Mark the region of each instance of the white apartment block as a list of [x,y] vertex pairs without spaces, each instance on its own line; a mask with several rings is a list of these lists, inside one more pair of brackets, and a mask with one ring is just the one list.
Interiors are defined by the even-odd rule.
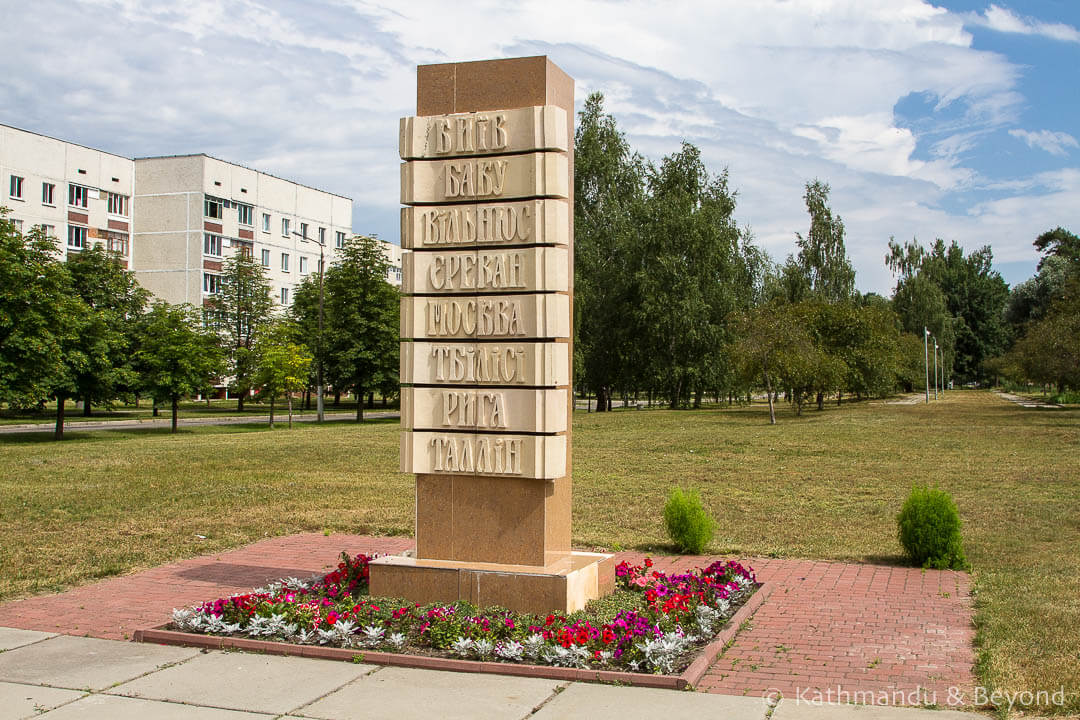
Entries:
[[[131,159],[0,124],[0,204],[13,209],[9,217],[24,232],[39,224],[55,239],[61,257],[99,243],[121,256],[124,266],[135,271],[138,282],[160,300],[202,306],[220,289],[220,275],[225,259],[235,252],[247,252],[265,267],[274,300],[283,308],[291,304],[296,288],[308,275],[318,272],[321,249],[326,268],[336,260],[338,250],[352,234],[352,200],[202,154]],[[383,250],[391,264],[386,280],[398,287],[401,283],[401,247],[383,241]]]
[[131,267],[131,248],[132,199],[135,183],[134,163],[131,159],[0,124],[0,204],[13,210],[8,217],[25,233],[35,226],[43,226],[48,235],[57,239],[58,253],[63,257],[95,244],[104,244],[111,251],[118,254],[126,267]]
[[138,282],[156,296],[169,302],[202,305],[218,292],[223,261],[234,252],[246,252],[265,267],[273,298],[281,307],[290,305],[296,288],[308,274],[317,273],[321,249],[326,267],[333,263],[338,249],[351,234],[352,202],[349,198],[329,193],[204,155],[135,158],[136,181],[133,266]]

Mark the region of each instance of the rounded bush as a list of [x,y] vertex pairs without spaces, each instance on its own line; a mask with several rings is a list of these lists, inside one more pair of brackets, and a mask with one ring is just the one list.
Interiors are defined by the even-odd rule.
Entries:
[[899,540],[909,558],[917,565],[939,569],[964,569],[968,566],[962,547],[961,522],[956,505],[948,493],[939,489],[915,485],[897,517]]
[[714,535],[717,523],[706,511],[697,492],[693,490],[684,493],[678,486],[672,490],[663,512],[664,521],[669,536],[680,552],[691,554],[701,554]]

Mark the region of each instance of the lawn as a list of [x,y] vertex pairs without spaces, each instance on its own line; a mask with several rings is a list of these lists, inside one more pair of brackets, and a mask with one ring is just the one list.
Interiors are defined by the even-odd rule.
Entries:
[[[665,549],[660,510],[673,483],[696,487],[721,523],[711,552],[899,563],[895,517],[912,483],[935,483],[953,493],[964,519],[967,555],[974,566],[981,678],[987,685],[1010,691],[1064,688],[1072,697],[1068,711],[1080,713],[1080,411],[1027,410],[985,391],[956,391],[930,406],[866,403],[806,411],[801,419],[782,406],[777,426],[768,426],[766,406],[694,411],[647,410],[575,415],[574,543],[585,547]],[[73,431],[62,445],[31,436],[0,436],[0,531],[0,600],[46,591],[187,556],[237,546],[266,535],[325,530],[376,533],[411,533],[413,498],[411,478],[396,472],[398,427],[393,421],[296,426],[271,432],[263,426],[206,427],[170,435],[155,430]]]

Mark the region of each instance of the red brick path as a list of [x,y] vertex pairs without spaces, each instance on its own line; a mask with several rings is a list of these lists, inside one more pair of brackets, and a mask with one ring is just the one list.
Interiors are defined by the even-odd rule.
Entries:
[[[948,706],[951,686],[970,694],[973,685],[972,612],[968,576],[957,572],[793,560],[749,559],[760,579],[774,582],[777,589],[753,617],[752,627],[743,631],[702,680],[699,689],[715,693],[758,695],[776,690],[787,697],[800,697],[845,702],[919,703],[924,699]],[[236,550],[194,558],[53,595],[36,597],[0,605],[0,626],[23,628],[115,639],[128,638],[136,630],[166,623],[171,609],[251,589],[267,581],[290,575],[302,577],[333,567],[342,548],[352,553],[396,553],[414,546],[411,538],[307,534],[263,540]],[[667,571],[703,566],[716,558],[657,557],[655,568]],[[623,552],[617,559],[640,563],[642,554]],[[936,695],[919,698],[918,690]]]

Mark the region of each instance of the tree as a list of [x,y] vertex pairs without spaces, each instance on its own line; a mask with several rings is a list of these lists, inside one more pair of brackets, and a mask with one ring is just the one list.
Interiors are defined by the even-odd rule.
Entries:
[[357,398],[357,422],[363,419],[363,396],[374,388],[397,384],[399,359],[399,293],[385,278],[388,262],[376,237],[356,236],[346,241],[339,251],[337,261],[326,271],[324,280],[325,306],[324,340],[327,362],[327,376],[337,389],[352,388]]
[[180,398],[200,391],[224,371],[224,358],[218,335],[212,331],[204,329],[198,313],[189,305],[171,306],[159,300],[139,323],[138,344],[135,359],[142,387],[158,402],[169,402],[171,407],[171,432],[177,432],[178,406]]
[[85,357],[78,351],[78,342],[87,320],[87,308],[73,292],[70,274],[66,266],[55,259],[55,241],[48,237],[40,226],[35,226],[25,236],[6,218],[7,208],[0,208],[0,401],[17,408],[35,407],[53,396],[59,400],[55,439],[63,438],[63,401],[74,389],[74,373],[83,365]]
[[307,385],[313,358],[306,345],[296,343],[298,328],[290,322],[280,321],[272,324],[262,333],[256,346],[257,366],[255,381],[262,394],[270,398],[269,427],[274,428],[274,411],[276,398],[284,393],[288,399],[289,425],[291,429],[293,412],[292,399],[293,393],[303,390]]
[[122,392],[134,387],[136,379],[131,360],[134,320],[144,312],[150,294],[138,285],[132,272],[125,270],[116,256],[99,245],[68,256],[67,265],[75,292],[82,300],[92,315],[80,334],[79,343],[88,363],[74,377],[74,395],[84,402],[84,415],[90,415],[92,402],[109,402]]
[[255,344],[259,334],[272,317],[273,304],[265,268],[248,253],[238,252],[224,261],[219,294],[213,296],[207,307],[210,323],[219,329],[228,354],[228,371],[231,378],[230,389],[237,394],[237,411],[243,411],[246,398],[254,385],[253,377],[256,371]]
[[729,321],[732,331],[729,341],[728,351],[745,377],[752,383],[754,378],[760,377],[766,390],[769,408],[770,424],[776,424],[774,397],[777,382],[786,371],[786,365],[790,358],[812,349],[812,343],[805,326],[799,323],[790,305],[774,302],[731,314]]
[[799,250],[796,263],[805,279],[804,286],[812,297],[831,303],[852,301],[855,294],[855,272],[846,254],[844,225],[839,215],[834,216],[828,203],[829,185],[816,179],[806,183],[804,199],[811,220],[809,231],[805,237],[796,232],[796,240]]
[[610,410],[611,389],[617,384],[626,385],[634,349],[634,335],[625,315],[634,304],[631,262],[639,231],[639,218],[645,195],[643,158],[633,152],[612,116],[603,112],[603,95],[594,92],[587,99],[579,117],[575,141],[575,223],[574,292],[575,366],[580,369],[579,383],[597,393],[597,410]]
[[[992,250],[986,246],[966,256],[955,240],[948,246],[939,238],[927,251],[915,241],[901,246],[890,238],[886,265],[899,276],[894,298],[894,306],[906,332],[921,332],[923,326],[929,328],[943,347],[947,378],[954,372],[964,380],[978,380],[984,377],[983,361],[1002,353],[1010,335],[1004,319],[1009,296],[1008,287],[992,266]],[[936,331],[934,323],[941,323]]]

